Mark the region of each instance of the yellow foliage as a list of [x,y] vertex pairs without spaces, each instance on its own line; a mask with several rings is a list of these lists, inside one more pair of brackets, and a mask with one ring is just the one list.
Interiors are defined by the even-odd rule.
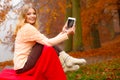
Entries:
[[66,5],[64,4],[62,3],[64,2],[58,2],[58,5],[60,8],[61,13],[65,14],[66,8],[65,10]]

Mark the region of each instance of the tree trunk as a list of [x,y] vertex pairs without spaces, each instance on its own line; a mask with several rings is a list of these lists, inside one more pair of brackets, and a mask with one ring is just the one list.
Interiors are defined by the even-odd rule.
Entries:
[[118,10],[114,10],[112,11],[113,13],[113,24],[114,30],[116,34],[120,33],[120,32],[119,19],[119,15]]
[[92,48],[97,48],[101,47],[100,39],[99,34],[99,32],[97,28],[96,29],[97,25],[95,24],[93,24],[91,28],[92,42],[93,40]]
[[[73,44],[72,46],[73,42],[73,37],[74,36],[70,35],[68,40],[65,41],[65,47],[64,48],[66,52],[68,52],[72,51],[72,48]],[[66,10],[66,21],[68,17],[72,16],[72,5],[71,0],[67,0],[66,3],[66,7],[67,5]]]
[[76,29],[74,37],[73,46],[73,50],[76,51],[82,51],[83,49],[82,36],[82,29],[81,24],[80,11],[80,0],[72,0],[72,4],[73,10],[72,8],[73,17],[77,18],[76,19]]

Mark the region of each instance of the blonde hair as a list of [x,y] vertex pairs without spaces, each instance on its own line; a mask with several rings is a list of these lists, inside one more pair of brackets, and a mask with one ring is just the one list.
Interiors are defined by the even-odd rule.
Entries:
[[[31,3],[24,5],[21,10],[19,18],[19,21],[13,34],[13,38],[15,38],[17,34],[17,33],[22,26],[26,23],[25,20],[26,14],[30,8],[34,9],[36,13],[38,12],[37,11],[35,7],[34,7],[32,3]],[[35,24],[33,24],[34,27],[38,29],[39,28],[38,25],[38,20],[37,18]],[[36,15],[37,15],[38,14],[36,14]]]

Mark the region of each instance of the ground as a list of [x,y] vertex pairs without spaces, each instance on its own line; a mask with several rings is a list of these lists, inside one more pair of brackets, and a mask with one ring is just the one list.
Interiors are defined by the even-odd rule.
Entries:
[[85,58],[86,59],[88,64],[101,62],[102,61],[111,60],[115,58],[120,58],[120,35],[118,35],[118,37],[117,35],[115,39],[105,43],[103,43],[101,48],[88,50],[83,52],[72,52],[69,54],[75,57],[81,58]]

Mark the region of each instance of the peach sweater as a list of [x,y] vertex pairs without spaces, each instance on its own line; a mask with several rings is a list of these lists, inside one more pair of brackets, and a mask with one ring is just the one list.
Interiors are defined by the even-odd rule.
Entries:
[[29,24],[25,24],[18,32],[16,37],[15,44],[14,58],[13,59],[14,65],[14,69],[16,70],[22,68],[23,68],[23,65],[24,67],[26,61],[27,61],[28,56],[31,50],[31,49],[36,42],[40,43],[41,44],[49,46],[53,46],[67,39],[68,39],[67,33],[61,33],[56,36],[57,37],[51,38],[49,39],[42,34],[33,26]]

